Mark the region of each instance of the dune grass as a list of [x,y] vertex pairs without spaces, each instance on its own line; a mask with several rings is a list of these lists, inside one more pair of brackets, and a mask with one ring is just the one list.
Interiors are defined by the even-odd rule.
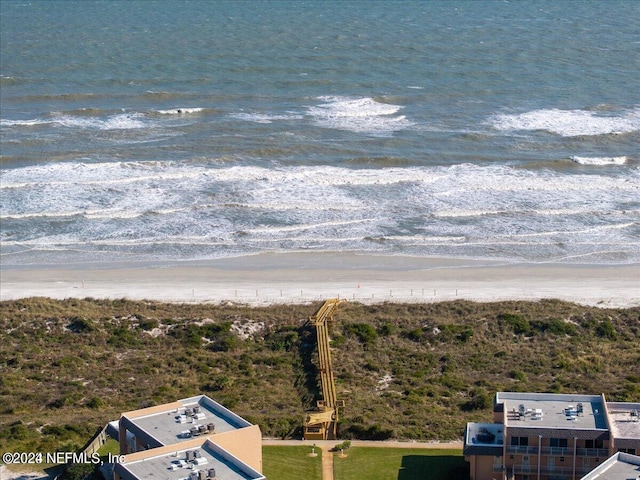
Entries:
[[[305,411],[314,406],[320,397],[315,331],[306,322],[320,304],[252,308],[239,305],[186,305],[120,300],[67,299],[63,301],[35,298],[0,303],[0,451],[71,452],[84,445],[97,429],[127,411],[204,393],[260,427],[264,437],[299,438]],[[637,401],[640,395],[640,375],[628,366],[640,363],[640,308],[602,309],[549,300],[538,302],[477,303],[462,301],[427,304],[342,304],[330,329],[334,373],[339,399],[347,402],[339,424],[340,439],[384,439],[447,440],[460,438],[467,422],[492,420],[492,398],[496,391],[604,393],[610,401]]]
[[262,452],[263,456],[263,473],[268,479],[287,480],[322,480],[322,450],[316,449],[317,456],[313,457],[309,456],[311,449],[307,446],[263,446]]

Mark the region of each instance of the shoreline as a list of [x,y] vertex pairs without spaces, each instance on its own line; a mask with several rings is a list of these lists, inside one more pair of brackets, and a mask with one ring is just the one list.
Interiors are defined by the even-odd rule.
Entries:
[[585,305],[616,308],[640,306],[640,264],[620,265],[507,263],[496,261],[341,253],[270,253],[202,261],[114,264],[92,264],[37,266],[0,266],[0,300],[12,300],[36,296],[58,299],[79,298],[147,300],[177,303],[211,303],[230,302],[252,306],[279,304],[308,303],[329,298],[338,298],[365,303],[425,303],[460,299],[484,302],[491,301],[557,299]]

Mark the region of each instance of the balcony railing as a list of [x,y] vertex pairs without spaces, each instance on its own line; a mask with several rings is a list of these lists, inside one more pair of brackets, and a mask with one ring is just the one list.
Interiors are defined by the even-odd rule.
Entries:
[[508,446],[507,449],[507,453],[514,454],[537,454],[538,452],[538,447],[536,446]]
[[609,453],[608,449],[598,448],[577,448],[576,452],[577,456],[599,457],[603,457],[605,458],[609,457]]
[[[576,457],[603,457],[607,458],[609,454],[607,449],[599,448],[576,448]],[[571,457],[573,456],[574,452],[572,447],[542,447],[540,450],[542,455],[549,455]],[[538,455],[538,446],[507,446],[507,453],[512,454],[527,454]]]
[[[570,466],[558,466],[540,465],[540,473],[547,475],[553,474],[554,475],[571,475],[574,471],[574,467]],[[505,471],[508,473],[523,474],[537,474],[538,470],[538,466],[529,464],[530,465],[510,465],[505,467]],[[575,468],[575,473],[582,475],[588,473],[592,469],[577,464]],[[496,472],[495,467],[493,472]]]
[[541,450],[542,455],[566,456],[573,456],[573,449],[565,447],[542,447]]

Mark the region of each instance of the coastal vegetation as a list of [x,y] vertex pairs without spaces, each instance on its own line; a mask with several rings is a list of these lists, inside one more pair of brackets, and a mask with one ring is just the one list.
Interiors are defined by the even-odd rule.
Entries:
[[[30,298],[0,303],[0,451],[72,451],[82,446],[101,426],[126,411],[205,393],[253,423],[259,424],[264,436],[287,438],[299,436],[305,410],[312,408],[320,397],[314,330],[306,321],[320,305],[277,305],[258,308],[239,305],[177,304],[115,300]],[[341,439],[391,439],[440,440],[459,439],[467,421],[491,421],[492,398],[496,391],[527,391],[604,393],[608,400],[633,401],[640,400],[640,308],[604,309],[548,300],[537,302],[476,303],[464,301],[423,304],[343,304],[331,329],[333,364],[339,400],[347,402],[339,427]]]

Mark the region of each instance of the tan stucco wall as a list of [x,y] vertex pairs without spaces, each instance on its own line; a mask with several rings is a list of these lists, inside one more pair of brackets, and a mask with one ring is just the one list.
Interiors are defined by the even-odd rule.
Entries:
[[502,474],[498,472],[493,473],[493,456],[472,456],[468,457],[470,465],[470,480],[485,480],[500,479],[502,478]]
[[210,437],[212,441],[262,474],[262,442],[261,433],[258,425],[252,425],[252,426],[228,432],[217,434]]
[[184,407],[181,402],[177,401],[178,402],[174,402],[151,407],[146,408],[123,413],[122,415],[130,419],[165,412],[169,412],[173,410],[182,408]]

